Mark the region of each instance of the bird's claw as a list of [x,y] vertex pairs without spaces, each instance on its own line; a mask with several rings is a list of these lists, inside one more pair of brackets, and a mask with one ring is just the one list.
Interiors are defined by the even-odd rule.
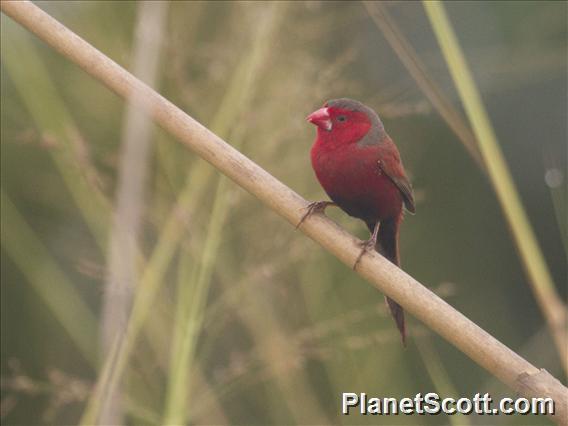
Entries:
[[356,260],[352,268],[354,270],[355,270],[363,256],[369,251],[371,251],[375,250],[376,243],[376,239],[371,238],[371,239],[361,242],[360,245],[362,247],[361,251]]
[[335,203],[328,201],[316,201],[308,204],[306,208],[306,213],[302,217],[298,224],[296,226],[296,230],[300,227],[307,218],[316,213],[320,213],[324,212],[326,208],[332,205],[335,205]]

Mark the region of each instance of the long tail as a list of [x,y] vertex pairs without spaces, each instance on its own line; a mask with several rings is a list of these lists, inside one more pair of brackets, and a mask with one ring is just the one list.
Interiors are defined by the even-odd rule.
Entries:
[[[399,228],[402,216],[396,218],[387,220],[381,222],[377,239],[376,250],[393,263],[398,266],[400,265],[398,246]],[[402,307],[393,300],[385,296],[385,300],[394,319],[401,335],[403,345],[406,346],[406,333],[404,311]],[[373,228],[368,225],[372,232]]]

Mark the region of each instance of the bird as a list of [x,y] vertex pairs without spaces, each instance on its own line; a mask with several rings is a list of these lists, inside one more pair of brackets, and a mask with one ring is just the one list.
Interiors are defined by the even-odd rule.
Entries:
[[[369,250],[376,250],[391,262],[400,267],[399,243],[399,229],[403,219],[404,208],[413,215],[416,211],[412,186],[407,176],[397,147],[385,130],[383,123],[376,112],[371,108],[358,101],[347,98],[341,98],[328,101],[319,109],[310,114],[306,120],[317,127],[317,135],[310,153],[312,167],[319,182],[332,201],[318,201],[310,203],[298,226],[314,213],[324,213],[327,207],[338,206],[349,215],[363,221],[371,233],[370,238],[362,244],[362,249],[352,269],[355,269],[363,255]],[[401,336],[403,346],[406,346],[406,328],[403,308],[395,301],[385,296],[386,302]]]

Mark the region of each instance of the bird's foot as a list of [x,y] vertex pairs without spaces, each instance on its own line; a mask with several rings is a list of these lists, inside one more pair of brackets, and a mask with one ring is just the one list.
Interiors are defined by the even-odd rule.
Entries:
[[375,250],[376,242],[376,237],[372,237],[368,240],[364,241],[360,243],[361,248],[362,247],[361,251],[356,260],[352,268],[354,270],[355,270],[363,256],[369,251],[373,251]]
[[316,201],[308,204],[306,208],[306,213],[302,217],[300,221],[296,226],[296,230],[302,225],[304,221],[312,215],[316,213],[323,213],[327,207],[332,206],[336,206],[335,202],[327,201]]

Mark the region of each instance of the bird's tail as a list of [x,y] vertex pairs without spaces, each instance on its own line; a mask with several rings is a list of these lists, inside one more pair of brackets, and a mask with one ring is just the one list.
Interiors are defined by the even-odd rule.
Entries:
[[[398,218],[383,221],[381,222],[377,239],[376,250],[394,264],[400,266],[398,246],[399,227],[402,217],[396,217]],[[406,334],[404,312],[403,308],[396,302],[388,297],[385,296],[385,300],[393,318],[401,335],[403,345],[406,346]],[[374,228],[370,227],[371,231]]]

